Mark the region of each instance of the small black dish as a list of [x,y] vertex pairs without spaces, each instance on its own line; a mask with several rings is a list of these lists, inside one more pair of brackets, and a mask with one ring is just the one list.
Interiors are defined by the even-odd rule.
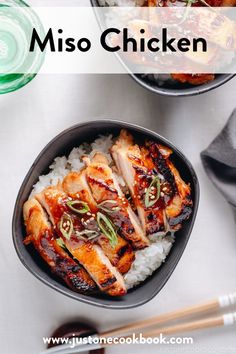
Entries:
[[[193,96],[208,92],[212,90],[217,88],[226,83],[233,78],[236,74],[219,74],[215,75],[215,79],[204,84],[200,85],[183,84],[174,80],[168,79],[166,81],[160,80],[154,80],[152,76],[137,74],[129,73],[132,78],[141,86],[154,93],[165,96],[178,97]],[[98,0],[90,0],[92,7],[100,7]],[[100,22],[98,15],[96,13],[98,22]],[[126,65],[123,66],[126,67]]]
[[[113,309],[127,309],[139,306],[149,301],[160,291],[167,281],[177,265],[183,253],[189,239],[194,223],[198,207],[199,197],[199,186],[197,177],[191,164],[185,156],[174,146],[167,140],[156,133],[141,127],[128,123],[110,120],[99,120],[79,124],[64,131],[52,140],[43,150],[36,159],[25,178],[18,194],[15,206],[12,225],[13,239],[16,251],[23,265],[37,278],[52,288],[67,296],[85,303],[101,307]],[[68,155],[73,148],[86,141],[91,142],[99,135],[108,133],[117,136],[122,128],[128,129],[136,139],[149,139],[156,141],[169,147],[174,151],[173,160],[185,181],[191,184],[192,192],[192,197],[194,205],[192,214],[189,220],[184,223],[183,227],[176,235],[176,241],[165,263],[150,277],[138,287],[128,292],[128,294],[121,298],[113,298],[102,295],[82,295],[71,290],[64,284],[54,277],[35,250],[24,246],[23,241],[25,234],[25,229],[22,216],[22,208],[39,176],[48,173],[49,167],[55,157],[59,156]]]

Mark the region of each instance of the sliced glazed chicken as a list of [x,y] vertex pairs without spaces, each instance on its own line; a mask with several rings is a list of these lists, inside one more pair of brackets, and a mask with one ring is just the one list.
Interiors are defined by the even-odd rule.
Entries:
[[[159,181],[159,177],[155,174],[153,161],[149,158],[147,149],[141,149],[138,145],[134,144],[133,138],[126,130],[122,130],[120,135],[116,143],[112,148],[111,151],[117,167],[120,173],[123,177],[129,188],[143,228],[147,235],[165,231],[165,219],[163,197],[156,198],[158,186],[157,185]],[[150,186],[152,190],[148,190]]]
[[65,281],[68,286],[75,291],[82,293],[94,292],[97,288],[95,283],[84,269],[69,256],[67,252],[63,249],[57,241],[52,227],[44,210],[36,199],[32,198],[24,204],[23,213],[28,237],[26,238],[25,243],[28,244],[32,242],[35,248],[44,260],[49,266],[54,274]]
[[85,170],[83,170],[79,172],[70,172],[64,179],[62,183],[62,188],[66,194],[68,194],[70,197],[82,200],[89,204],[90,209],[92,213],[97,212],[97,205],[94,199],[87,183]]
[[[94,229],[98,228],[96,221],[94,220],[94,216],[97,216],[98,209],[97,204],[93,197],[86,179],[86,174],[85,170],[81,172],[72,172],[67,175],[64,179],[62,185],[63,190],[71,197],[74,199],[84,200],[88,205],[93,216],[90,222],[87,221],[87,228]],[[100,246],[107,257],[108,257],[112,264],[114,266],[123,274],[128,272],[134,260],[134,253],[129,243],[119,236],[117,236],[117,241],[115,245],[116,246],[112,246],[108,238],[102,234],[96,240]]]
[[149,147],[150,154],[152,157],[160,173],[162,173],[165,179],[165,185],[163,188],[165,192],[166,198],[166,210],[165,210],[167,219],[170,229],[174,230],[178,230],[184,220],[188,219],[192,212],[191,188],[184,182],[176,168],[169,158],[172,153],[171,150],[163,146],[152,143]]
[[169,158],[172,153],[170,149],[156,143],[148,142],[145,147],[140,147],[134,143],[132,136],[126,131],[123,130],[120,135],[116,143],[112,148],[112,155],[120,172],[123,176],[130,190],[141,221],[144,228],[148,236],[157,233],[165,233],[170,230],[178,230],[182,221],[188,218],[192,210],[192,204],[190,195],[191,191],[189,186],[182,180],[177,170],[171,162]]
[[100,153],[95,155],[92,161],[86,160],[87,165],[86,172],[87,180],[93,196],[101,212],[108,216],[117,229],[119,234],[131,243],[135,249],[141,249],[149,245],[149,241],[145,235],[144,231],[143,231],[138,218],[132,209],[128,201],[120,189],[116,176],[108,164],[105,157]]
[[75,205],[70,203],[74,200],[66,195],[59,187],[50,187],[46,189],[41,193],[36,196],[37,199],[47,212],[57,232],[63,240],[68,250],[88,272],[101,290],[112,296],[120,296],[126,294],[126,289],[123,278],[116,268],[111,263],[102,250],[94,241],[89,239],[91,236],[84,239],[86,230],[88,236],[88,231],[84,226],[91,217],[91,213],[86,211],[85,204],[81,205],[84,207],[78,214],[78,208],[74,213]]

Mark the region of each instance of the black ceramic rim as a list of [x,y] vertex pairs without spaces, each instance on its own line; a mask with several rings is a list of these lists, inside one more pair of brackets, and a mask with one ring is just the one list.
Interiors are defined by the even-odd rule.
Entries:
[[[168,88],[159,86],[155,81],[152,81],[147,78],[143,78],[141,74],[130,73],[126,65],[122,61],[118,54],[117,56],[119,60],[127,71],[127,72],[139,85],[148,90],[159,95],[171,97],[181,97],[194,96],[202,94],[208,92],[217,88],[221,86],[231,80],[236,74],[218,74],[214,80],[202,85],[194,86],[186,87],[188,88],[182,87],[180,83],[180,88],[172,87]],[[100,7],[98,0],[90,0],[92,7]],[[99,24],[99,19],[97,14],[95,11],[95,15]]]
[[190,87],[188,88],[179,88],[181,89],[173,88],[167,88],[157,87],[154,82],[149,81],[141,78],[140,75],[134,74],[130,74],[130,75],[139,85],[152,92],[163,96],[174,97],[179,97],[194,96],[209,92],[210,91],[215,89],[223,85],[232,79],[233,79],[236,74],[220,74],[212,81],[208,83],[202,85]]
[[[183,153],[164,137],[146,128],[133,124],[122,121],[105,119],[88,122],[84,122],[73,126],[63,131],[50,141],[37,157],[26,176],[21,186],[16,200],[12,222],[12,233],[14,246],[17,254],[20,260],[27,270],[42,282],[60,293],[76,300],[90,305],[110,309],[131,309],[143,305],[151,300],[159,293],[166,283],[175,269],[181,258],[189,240],[194,224],[198,208],[200,191],[199,188],[199,184],[197,176],[190,161],[185,157]],[[65,135],[70,133],[82,127],[88,126],[89,129],[95,129],[96,126],[101,124],[110,125],[110,129],[115,128],[120,129],[124,128],[134,130],[142,135],[146,135],[166,145],[172,149],[174,154],[182,161],[189,171],[191,177],[194,190],[194,205],[193,212],[189,220],[190,225],[180,252],[175,258],[171,266],[166,273],[164,281],[162,281],[161,286],[158,284],[149,296],[135,303],[127,304],[122,303],[109,298],[109,302],[103,299],[91,297],[77,293],[55,281],[45,279],[45,274],[42,270],[37,272],[31,269],[29,264],[25,260],[17,241],[17,219],[19,211],[18,206],[20,203],[25,187],[35,167],[47,151],[49,151],[57,141]],[[155,273],[153,275],[149,277],[155,277]],[[22,214],[22,210],[20,210],[21,216]],[[174,249],[175,244],[173,246]]]

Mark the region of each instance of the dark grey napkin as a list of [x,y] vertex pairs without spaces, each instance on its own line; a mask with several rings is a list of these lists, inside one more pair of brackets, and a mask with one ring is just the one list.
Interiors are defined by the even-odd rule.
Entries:
[[221,133],[219,134],[209,146],[208,148],[201,153],[201,157],[203,165],[208,176],[214,184],[222,194],[231,206],[233,210],[236,218],[236,109],[235,109]]

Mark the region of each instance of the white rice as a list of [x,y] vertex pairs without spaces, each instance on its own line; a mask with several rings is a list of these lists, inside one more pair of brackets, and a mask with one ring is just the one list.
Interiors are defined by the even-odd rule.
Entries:
[[[71,171],[78,171],[85,165],[81,159],[84,156],[93,157],[96,152],[101,152],[107,156],[109,162],[113,162],[109,150],[113,143],[112,134],[108,136],[101,136],[90,145],[85,143],[76,148],[71,151],[68,157],[56,157],[50,168],[50,172],[46,175],[40,176],[38,181],[34,186],[31,196],[40,192],[45,188],[51,185],[55,185],[59,182]],[[159,234],[150,236],[151,245],[145,249],[135,252],[135,259],[129,272],[124,277],[125,283],[128,289],[130,289],[143,281],[162,265],[170,251],[174,241],[174,235],[157,235]],[[118,179],[120,184],[123,185],[124,183],[123,179],[119,175]]]
[[127,288],[129,289],[137,285],[142,282],[156,270],[160,267],[165,260],[170,251],[174,241],[174,236],[164,236],[166,237],[161,237],[156,241],[154,242],[147,248],[136,252],[135,257],[135,261],[134,261],[130,270],[124,277]]
[[39,193],[46,187],[52,185],[56,185],[71,171],[79,171],[83,166],[84,168],[84,163],[81,159],[82,157],[87,156],[92,159],[96,152],[101,152],[107,157],[109,162],[113,161],[112,160],[109,150],[113,144],[112,135],[106,136],[101,136],[94,141],[91,145],[85,143],[76,148],[71,151],[68,157],[56,157],[50,167],[50,172],[46,175],[39,176],[39,180],[34,186],[31,196],[35,194]]

